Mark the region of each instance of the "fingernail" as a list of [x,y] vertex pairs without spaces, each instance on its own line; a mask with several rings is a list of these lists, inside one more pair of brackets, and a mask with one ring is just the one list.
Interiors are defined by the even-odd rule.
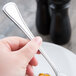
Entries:
[[42,38],[41,37],[37,37],[36,36],[35,41],[37,44],[41,45],[42,42]]

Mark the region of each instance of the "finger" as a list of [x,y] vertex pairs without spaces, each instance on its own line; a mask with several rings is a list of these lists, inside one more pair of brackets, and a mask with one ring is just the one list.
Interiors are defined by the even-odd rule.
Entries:
[[33,69],[31,65],[28,65],[27,67],[26,74],[29,76],[34,76]]
[[26,45],[29,41],[30,40],[19,37],[8,37],[1,40],[1,42],[5,44],[4,45],[10,49],[10,50],[14,51],[19,49]]
[[26,46],[25,46],[21,49],[18,51],[17,50],[17,55],[21,55],[19,56],[24,58],[21,58],[24,60],[25,58],[28,64],[30,61],[37,52],[41,45],[42,41],[43,40],[39,37],[37,37],[31,40],[31,41],[26,44]]
[[38,62],[36,58],[34,56],[31,61],[28,63],[33,66],[37,66],[38,64]]

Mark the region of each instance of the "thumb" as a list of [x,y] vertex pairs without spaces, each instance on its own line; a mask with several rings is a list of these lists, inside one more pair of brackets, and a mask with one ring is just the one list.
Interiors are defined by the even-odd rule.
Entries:
[[21,49],[18,51],[17,50],[17,54],[20,53],[18,54],[22,57],[22,61],[24,59],[27,59],[25,60],[28,64],[30,61],[37,52],[40,47],[40,46],[42,42],[42,38],[40,37],[36,37],[29,42]]

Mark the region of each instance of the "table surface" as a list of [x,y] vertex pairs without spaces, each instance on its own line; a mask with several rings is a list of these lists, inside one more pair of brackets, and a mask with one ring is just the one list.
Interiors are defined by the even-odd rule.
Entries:
[[[42,37],[44,41],[51,42],[51,39],[49,35],[48,36],[44,36],[38,33],[35,25],[36,11],[36,1],[34,0],[13,0],[14,3],[15,2],[18,6],[24,19],[28,25],[28,26],[35,36],[41,36]],[[0,0],[0,38],[2,38],[10,36],[18,36],[26,38],[28,36],[26,36],[17,28],[13,22],[6,17],[2,11],[2,9],[3,5],[7,3],[7,2],[11,2],[12,0]],[[65,45],[62,46],[70,50],[76,54],[76,9],[75,4],[76,6],[76,0],[72,0],[70,5],[69,12],[70,19],[71,23],[72,33],[71,40],[69,41],[70,42]]]

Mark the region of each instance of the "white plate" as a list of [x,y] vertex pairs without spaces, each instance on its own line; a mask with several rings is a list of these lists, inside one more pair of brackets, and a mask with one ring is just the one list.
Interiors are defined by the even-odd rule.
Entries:
[[[45,52],[46,50],[46,52],[52,60],[58,67],[58,68],[61,72],[66,74],[68,76],[76,76],[76,55],[74,54],[70,51],[60,46],[50,43],[44,42],[42,46],[43,46],[44,50]],[[34,72],[36,76],[38,76],[39,73],[48,73],[52,76],[56,76],[55,75],[53,71],[51,67],[50,69],[50,67],[43,57],[42,55],[36,55],[36,59],[37,58],[39,63],[37,67],[34,67]]]

